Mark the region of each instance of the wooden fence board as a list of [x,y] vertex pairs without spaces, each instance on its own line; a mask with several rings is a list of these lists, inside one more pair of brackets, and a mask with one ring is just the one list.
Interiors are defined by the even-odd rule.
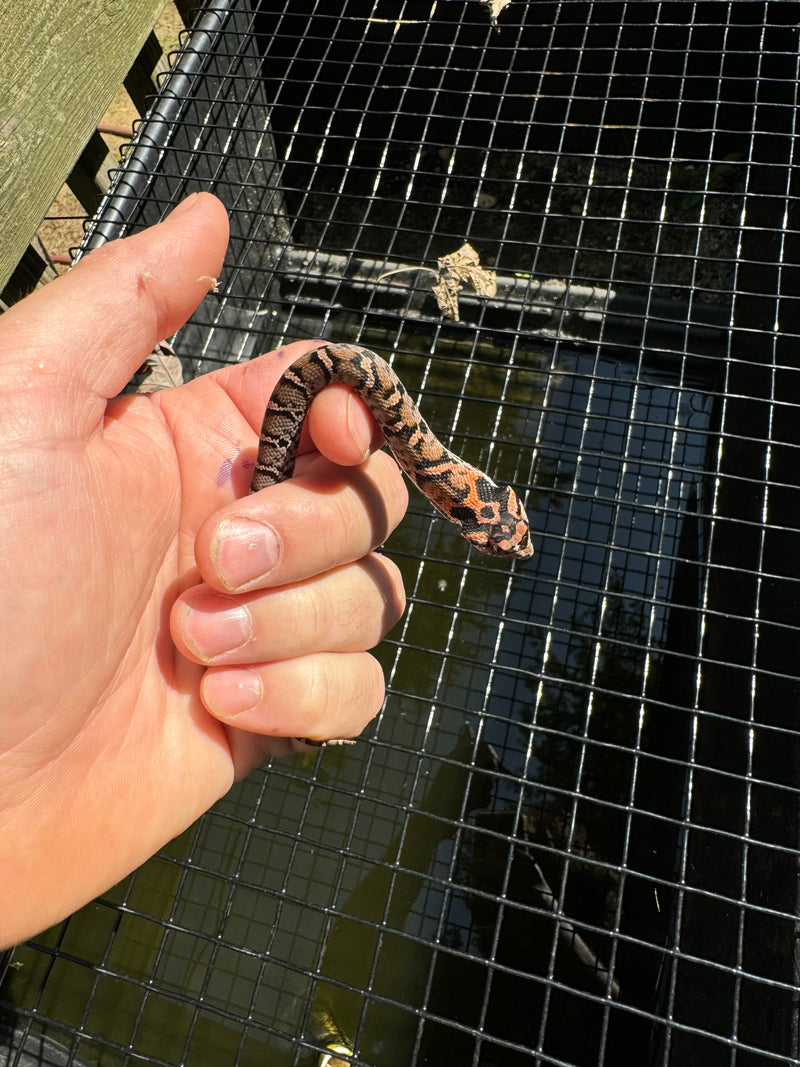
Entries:
[[16,0],[0,0],[0,15],[4,30],[4,42],[0,54],[0,218],[3,227],[0,245],[0,290],[5,284],[142,47],[162,10],[165,0],[51,0],[23,4]]

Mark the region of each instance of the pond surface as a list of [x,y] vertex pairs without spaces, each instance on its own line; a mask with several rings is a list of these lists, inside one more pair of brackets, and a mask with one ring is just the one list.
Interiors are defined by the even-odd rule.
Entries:
[[[608,936],[621,902],[618,868],[638,845],[626,809],[636,789],[637,757],[656,718],[677,713],[650,696],[665,660],[671,604],[679,571],[703,550],[698,512],[713,409],[703,381],[677,383],[661,372],[587,351],[518,351],[510,365],[504,351],[484,345],[470,362],[444,341],[434,360],[406,353],[395,364],[448,445],[525,492],[537,550],[533,561],[513,565],[475,555],[415,492],[408,517],[386,547],[403,571],[410,596],[406,617],[378,651],[389,681],[386,705],[364,742],[349,748],[274,762],[236,787],[211,812],[127,881],[42,939],[40,949],[21,949],[7,992],[23,1008],[48,976],[36,1010],[72,1028],[102,1034],[102,1044],[81,1043],[80,1058],[87,1063],[123,1063],[129,1052],[165,1063],[315,1062],[311,1049],[297,1061],[297,1036],[311,1042],[327,1028],[355,1036],[363,1062],[390,1067],[472,1054],[476,1024],[503,1043],[506,1057],[535,1038],[542,1019],[545,976],[569,982],[597,997],[640,999],[638,975],[657,973],[660,949],[631,960]],[[589,1004],[580,1033],[553,1039],[566,1053],[593,1046],[603,1017]],[[570,1021],[578,1002],[556,988],[548,1017]],[[666,764],[655,770],[664,786],[674,777]]]

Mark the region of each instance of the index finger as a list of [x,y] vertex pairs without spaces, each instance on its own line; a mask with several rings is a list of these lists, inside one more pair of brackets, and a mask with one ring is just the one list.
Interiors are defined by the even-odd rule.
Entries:
[[[299,449],[301,455],[316,448],[335,463],[345,466],[361,464],[382,442],[382,436],[374,420],[363,403],[349,387],[333,383],[314,398],[303,429]],[[256,432],[260,431],[267,403],[281,375],[300,357],[325,343],[318,339],[290,343],[248,362],[216,372],[219,382]]]

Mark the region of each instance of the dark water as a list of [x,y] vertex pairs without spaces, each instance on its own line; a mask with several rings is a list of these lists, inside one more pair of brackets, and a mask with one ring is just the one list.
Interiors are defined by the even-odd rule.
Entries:
[[[671,714],[671,745],[679,752],[690,720],[652,695],[665,667],[671,604],[682,573],[702,552],[701,498],[712,405],[702,382],[676,384],[665,371],[577,351],[508,353],[488,345],[470,363],[443,342],[434,362],[408,354],[399,366],[411,390],[423,387],[425,415],[467,459],[526,490],[537,555],[522,566],[475,556],[415,494],[410,515],[387,548],[403,569],[410,597],[406,617],[378,652],[390,683],[386,705],[364,744],[274,763],[238,786],[195,826],[113,892],[23,950],[3,993],[19,1008],[53,1021],[47,1032],[84,1031],[75,1053],[87,1063],[123,1063],[132,1055],[167,1063],[314,1063],[311,1044],[326,1018],[355,1039],[362,1061],[391,1067],[417,1063],[514,1063],[540,1042],[581,1064],[613,1037],[608,998],[655,1008],[670,894],[656,879],[671,876],[674,828],[658,829],[657,818],[680,817],[683,772],[666,762],[659,721]],[[630,920],[634,946],[610,935],[623,924],[622,899],[644,908]],[[632,823],[627,808],[633,798],[655,818]],[[619,867],[639,863],[641,879],[620,884]],[[648,787],[638,780],[649,747],[655,772]],[[691,670],[679,657],[673,662],[673,685]],[[624,1039],[645,1045],[634,1019]]]

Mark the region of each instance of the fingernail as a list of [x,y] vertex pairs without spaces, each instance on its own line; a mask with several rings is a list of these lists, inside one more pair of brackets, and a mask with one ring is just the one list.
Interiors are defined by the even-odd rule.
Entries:
[[219,579],[225,588],[232,591],[266,576],[275,566],[280,559],[281,549],[280,541],[272,527],[267,524],[237,517],[233,517],[222,521],[217,529],[211,548],[212,561]]
[[228,720],[253,709],[262,699],[263,692],[260,679],[255,672],[246,669],[217,670],[204,676],[202,687],[202,696],[206,706],[217,718]]
[[247,607],[236,603],[230,598],[213,593],[197,597],[186,606],[180,623],[182,635],[187,644],[200,659],[209,660],[239,648],[248,643],[254,635],[253,620]]
[[347,399],[346,412],[346,429],[348,434],[362,455],[362,461],[365,461],[370,456],[370,444],[365,448],[362,443],[364,437],[358,433],[354,425],[353,415],[357,413],[358,418],[363,424],[363,417],[360,411],[357,410],[352,393]]

